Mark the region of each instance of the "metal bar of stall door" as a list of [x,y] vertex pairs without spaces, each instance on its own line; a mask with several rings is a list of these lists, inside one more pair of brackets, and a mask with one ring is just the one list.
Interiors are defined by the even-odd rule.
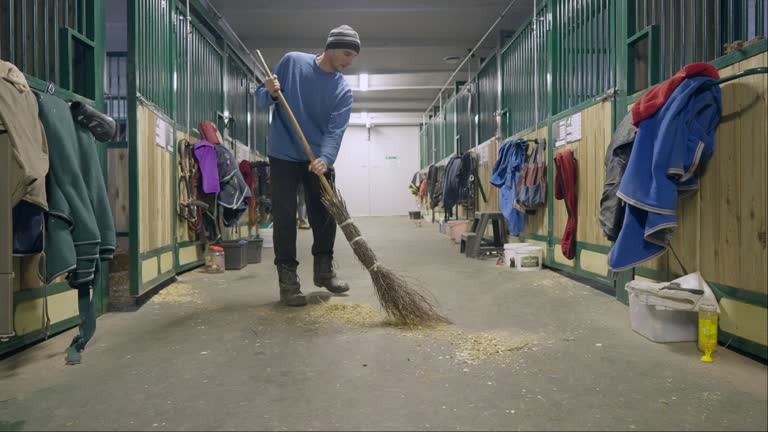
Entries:
[[[0,182],[0,246],[4,250],[0,250],[0,343],[15,335],[13,313],[13,279],[14,281],[12,250],[12,226],[11,185],[9,181]],[[0,172],[11,172],[11,145],[2,145],[0,149]],[[3,125],[0,121],[0,135],[7,134]]]

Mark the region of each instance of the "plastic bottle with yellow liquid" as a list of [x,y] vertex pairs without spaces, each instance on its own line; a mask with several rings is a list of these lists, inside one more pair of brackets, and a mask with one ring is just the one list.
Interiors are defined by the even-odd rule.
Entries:
[[717,306],[710,304],[704,304],[699,307],[698,316],[698,349],[705,354],[701,358],[701,362],[713,362],[711,354],[717,351],[718,331],[718,317]]

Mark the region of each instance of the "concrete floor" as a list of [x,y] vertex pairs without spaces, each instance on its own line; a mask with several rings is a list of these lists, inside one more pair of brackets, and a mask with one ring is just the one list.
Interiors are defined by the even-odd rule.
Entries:
[[[494,266],[494,260],[468,260],[430,223],[418,228],[405,218],[373,218],[356,221],[384,263],[420,279],[439,299],[441,308],[456,324],[433,332],[406,332],[392,327],[306,319],[326,305],[288,311],[275,305],[277,288],[271,249],[265,250],[265,262],[222,275],[185,274],[179,283],[135,312],[108,314],[99,320],[97,333],[85,352],[83,365],[66,367],[62,356],[72,332],[38,345],[0,363],[0,430],[223,430],[242,429],[305,430],[521,430],[525,429],[612,430],[767,430],[767,367],[722,348],[713,364],[702,364],[694,344],[654,344],[629,329],[627,308],[609,296],[549,271],[522,273]],[[367,273],[355,263],[348,245],[340,237],[337,254],[341,274],[354,285],[349,296],[329,299],[331,304],[377,304]],[[520,348],[525,341],[525,347],[466,362],[461,355],[463,343],[481,334],[496,334],[504,347]],[[310,232],[300,234],[301,270],[306,292],[311,292]]]

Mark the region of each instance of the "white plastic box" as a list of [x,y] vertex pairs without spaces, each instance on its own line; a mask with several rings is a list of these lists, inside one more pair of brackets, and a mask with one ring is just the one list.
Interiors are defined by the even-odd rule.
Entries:
[[648,305],[648,296],[630,291],[629,298],[630,321],[632,330],[652,341],[661,343],[678,342],[692,342],[698,340],[698,313],[695,311],[670,309],[662,306]]

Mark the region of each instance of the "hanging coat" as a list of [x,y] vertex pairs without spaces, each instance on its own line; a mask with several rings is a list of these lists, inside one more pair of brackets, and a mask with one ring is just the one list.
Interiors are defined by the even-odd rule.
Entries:
[[206,194],[216,194],[220,192],[220,185],[217,158],[217,154],[213,144],[204,138],[194,144],[194,153],[198,164],[202,179],[202,191]]
[[217,197],[218,204],[223,207],[223,221],[225,227],[229,227],[236,226],[243,214],[247,211],[249,200],[251,193],[239,169],[239,166],[232,152],[225,145],[215,145],[217,160],[217,165],[221,190]]
[[524,165],[520,175],[518,179],[516,205],[521,211],[528,211],[535,214],[536,209],[547,206],[546,191],[547,187],[545,157],[544,149],[546,146],[546,142],[537,140],[535,148],[532,155]]
[[24,256],[40,254],[43,249],[43,229],[44,213],[48,208],[45,184],[45,179],[49,168],[48,145],[45,133],[38,117],[38,103],[33,93],[27,85],[25,77],[13,64],[0,61],[0,145],[11,147],[10,172],[5,173],[4,181],[10,183],[13,226],[13,245],[12,252],[14,256]]
[[632,124],[637,127],[640,122],[656,114],[666,103],[679,86],[685,79],[698,76],[707,77],[713,79],[719,79],[719,74],[716,68],[710,64],[705,62],[699,62],[686,65],[677,73],[673,77],[654,87],[645,94],[632,106]]
[[445,176],[443,192],[443,199],[442,206],[446,213],[451,213],[451,209],[458,203],[461,181],[460,175],[461,173],[461,158],[458,156],[453,156],[446,165],[445,172]]
[[564,200],[568,216],[567,223],[562,238],[561,245],[561,249],[564,256],[569,259],[574,259],[576,252],[576,240],[578,217],[578,198],[577,194],[578,186],[578,174],[577,165],[572,149],[566,149],[558,152],[555,156],[555,198],[558,200]]
[[526,221],[525,214],[515,208],[516,194],[517,194],[516,187],[521,170],[526,158],[528,148],[528,144],[525,140],[519,139],[506,141],[499,150],[498,158],[493,168],[493,173],[490,183],[499,189],[499,206],[502,213],[506,218],[510,232],[513,236],[517,236],[524,230]]
[[618,189],[630,157],[635,137],[635,127],[631,125],[632,114],[628,113],[621,122],[612,136],[605,158],[605,177],[604,188],[600,202],[599,217],[600,226],[606,238],[611,241],[615,241],[623,225],[625,210],[624,202],[617,195]]
[[697,174],[700,167],[710,159],[714,151],[715,133],[721,114],[721,91],[718,85],[703,87],[712,83],[714,79],[707,77],[693,77],[683,81],[660,110],[640,123],[629,161],[617,194],[627,205],[623,227],[609,255],[609,267],[615,271],[625,270],[657,257],[664,252],[677,224],[677,210],[678,194],[698,189]]
[[67,351],[67,363],[75,364],[80,362],[80,354],[95,331],[95,311],[91,292],[103,261],[111,260],[116,246],[115,230],[106,185],[92,133],[74,123],[69,107],[65,101],[49,94],[36,92],[39,108],[39,116],[49,142],[50,168],[47,181],[48,211],[46,215],[45,238],[45,253],[40,261],[41,278],[45,284],[51,284],[58,276],[66,275],[70,286],[78,290],[78,303],[80,315],[80,330]]

